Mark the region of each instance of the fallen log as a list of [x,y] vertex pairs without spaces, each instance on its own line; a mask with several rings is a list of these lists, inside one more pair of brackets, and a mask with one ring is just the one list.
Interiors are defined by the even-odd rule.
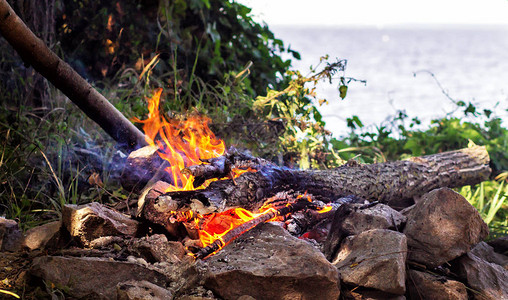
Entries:
[[[201,201],[204,206],[213,207],[217,212],[233,207],[242,207],[246,209],[255,211],[263,204],[263,200],[281,191],[292,189],[296,191],[307,192],[315,196],[319,200],[328,201],[350,195],[354,195],[372,201],[378,201],[392,206],[397,209],[405,208],[395,205],[401,201],[411,199],[439,187],[457,187],[476,184],[488,179],[491,171],[489,164],[489,155],[484,146],[475,146],[470,148],[418,157],[405,160],[367,165],[351,162],[332,170],[296,170],[278,167],[274,165],[264,165],[255,172],[247,172],[234,180],[223,180],[212,182],[206,189],[182,192],[171,192],[163,195],[171,198],[182,206],[196,200]],[[158,202],[156,198],[147,199],[148,209]]]

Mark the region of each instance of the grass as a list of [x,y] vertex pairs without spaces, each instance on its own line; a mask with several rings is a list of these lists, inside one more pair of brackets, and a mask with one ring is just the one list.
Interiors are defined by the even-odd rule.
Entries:
[[506,184],[506,173],[502,173],[494,180],[483,182],[474,187],[466,186],[459,189],[459,191],[479,212],[485,222],[489,227],[491,233],[490,238],[494,238],[508,235],[508,203],[507,199],[508,191],[508,187]]
[[[26,229],[59,217],[62,206],[67,203],[79,203],[108,200],[105,191],[88,184],[88,177],[95,172],[109,179],[111,166],[107,160],[115,150],[114,144],[111,139],[103,134],[93,122],[83,117],[82,112],[64,99],[58,91],[51,91],[54,98],[53,108],[38,109],[22,106],[8,109],[5,105],[0,108],[0,136],[2,140],[0,144],[0,214],[19,221],[21,226]],[[111,182],[111,188],[118,188]]]

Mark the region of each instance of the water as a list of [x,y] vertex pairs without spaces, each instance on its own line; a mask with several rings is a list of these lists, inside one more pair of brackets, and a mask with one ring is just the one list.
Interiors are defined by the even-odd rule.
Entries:
[[[327,54],[332,58],[343,58],[348,60],[346,76],[367,80],[367,85],[351,82],[347,98],[340,102],[336,86],[323,83],[318,90],[320,96],[329,100],[330,104],[319,108],[329,128],[337,137],[347,132],[345,119],[355,114],[370,128],[385,121],[398,110],[404,110],[410,118],[418,116],[427,126],[432,118],[441,117],[456,107],[443,92],[436,81],[428,72],[434,74],[445,92],[453,99],[472,103],[482,109],[492,109],[497,116],[501,117],[506,126],[508,119],[508,26],[496,26],[482,27],[464,26],[421,27],[396,27],[386,28],[364,27],[321,27],[306,28],[290,27],[272,27],[272,31],[289,46],[302,54],[302,60],[292,63],[295,68],[307,75],[310,65],[316,65],[319,61],[319,57]],[[456,116],[464,116],[460,112]]]

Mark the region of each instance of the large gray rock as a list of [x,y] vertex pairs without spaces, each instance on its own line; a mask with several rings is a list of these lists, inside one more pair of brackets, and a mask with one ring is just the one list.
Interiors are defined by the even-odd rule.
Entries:
[[407,288],[411,299],[429,299],[452,300],[467,300],[468,296],[466,286],[460,282],[448,279],[441,276],[431,275],[431,274],[414,270],[408,270]]
[[18,251],[22,248],[23,240],[23,236],[16,221],[0,217],[0,251],[7,251],[14,252]]
[[117,292],[117,286],[119,283],[131,280],[140,281],[144,280],[160,286],[166,286],[168,282],[167,277],[162,273],[139,264],[109,260],[110,259],[49,256],[43,256],[34,259],[30,272],[34,276],[41,278],[47,283],[52,283],[57,287],[64,289],[70,296],[78,298],[95,299],[115,299]]
[[471,251],[471,253],[484,260],[490,263],[498,264],[499,265],[508,270],[508,256],[497,253],[493,250],[495,249],[485,242],[481,242],[475,246]]
[[173,295],[170,291],[152,283],[148,281],[135,281],[131,280],[126,282],[119,283],[117,286],[117,295],[116,300],[151,300],[172,299]]
[[406,217],[401,214],[387,205],[383,204],[378,204],[364,208],[364,204],[344,204],[338,208],[334,215],[331,227],[324,246],[324,254],[330,261],[336,253],[343,239],[348,236],[352,235],[356,235],[362,232],[373,229],[400,229],[406,221]]
[[56,244],[60,238],[60,230],[62,225],[62,221],[55,221],[46,224],[29,229],[25,234],[24,241],[24,246],[30,250],[43,249],[49,244]]
[[93,240],[110,236],[126,236],[133,237],[137,232],[139,223],[128,216],[95,202],[84,205],[73,205],[69,204],[65,205],[62,211],[62,219],[65,227],[72,237],[76,238],[85,246],[90,246]]
[[210,289],[225,299],[237,299],[242,296],[248,296],[258,299],[338,299],[340,292],[338,272],[334,266],[329,263],[321,253],[308,243],[291,236],[281,227],[270,224],[262,224],[232,242],[216,254],[204,260],[201,264],[205,279],[205,287]]
[[372,229],[361,233],[355,236],[351,236],[346,238],[334,259],[333,263],[339,271],[342,281],[357,286],[361,286],[375,289],[389,293],[401,295],[405,293],[405,284],[406,276],[405,265],[407,253],[406,237],[401,233],[385,229]]
[[466,280],[469,287],[476,291],[473,294],[475,299],[482,300],[491,300],[508,299],[508,271],[496,264],[490,263],[469,252],[457,260],[458,271],[457,272],[460,277]]
[[448,188],[440,188],[425,194],[409,213],[408,218],[404,232],[408,239],[409,254],[408,259],[425,265],[432,268],[440,265],[464,254],[488,235],[488,228],[476,209],[468,203],[466,199],[459,194]]

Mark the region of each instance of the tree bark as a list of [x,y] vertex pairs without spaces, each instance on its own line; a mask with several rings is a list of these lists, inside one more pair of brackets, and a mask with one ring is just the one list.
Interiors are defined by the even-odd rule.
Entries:
[[[186,192],[173,192],[164,194],[181,203],[190,203],[194,198],[209,206],[215,206],[219,212],[232,207],[241,207],[252,210],[259,208],[264,200],[280,191],[291,190],[310,193],[319,199],[331,201],[344,196],[353,195],[373,201],[379,201],[400,209],[396,204],[404,200],[411,199],[439,187],[457,187],[476,184],[488,179],[491,171],[489,164],[489,155],[484,146],[475,146],[470,148],[413,158],[407,160],[366,165],[357,163],[349,163],[333,170],[296,170],[278,167],[271,165],[264,166],[256,172],[243,174],[235,179],[236,184],[231,180],[224,180],[213,182],[205,189]],[[147,201],[156,201],[156,199],[147,199]]]
[[144,134],[138,129],[103,96],[84,79],[45,45],[43,41],[36,36],[23,22],[15,13],[5,0],[0,0],[0,33],[13,47],[23,60],[31,65],[61,91],[83,111],[88,116],[101,127],[114,139],[122,146],[129,149],[135,149],[147,145],[144,138]]

